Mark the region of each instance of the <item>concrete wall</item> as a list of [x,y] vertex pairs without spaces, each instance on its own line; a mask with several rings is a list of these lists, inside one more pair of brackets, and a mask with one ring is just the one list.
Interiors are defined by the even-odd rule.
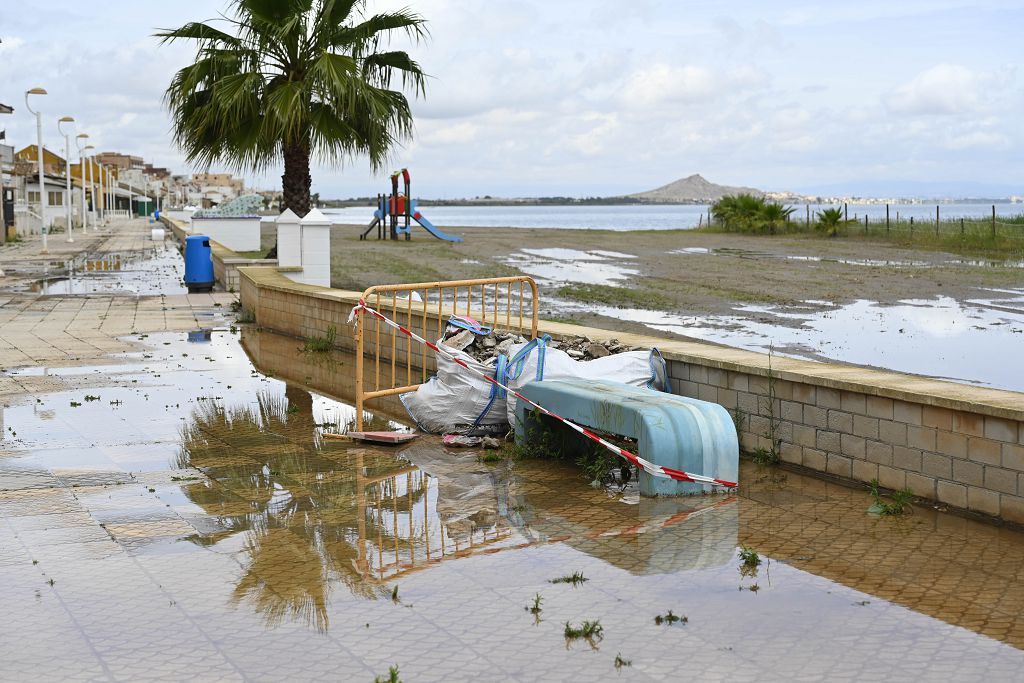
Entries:
[[[696,342],[686,342],[542,321],[541,329],[555,337],[582,334],[595,339],[617,338],[630,346],[658,346],[668,362],[674,390],[679,394],[720,403],[734,415],[744,451],[772,447],[773,438],[783,463],[851,482],[868,482],[877,477],[883,486],[894,489],[909,487],[916,495],[956,508],[1024,525],[1024,394],[872,369],[784,358]],[[352,327],[344,324],[360,293],[294,283],[272,268],[241,268],[241,306],[253,312],[259,325],[296,337],[324,336],[329,326],[336,327],[339,347],[353,349]],[[385,327],[379,340],[383,357],[395,357],[398,378],[407,366],[413,381],[434,370],[432,359],[415,344],[409,357],[404,337],[393,340]],[[397,320],[419,334],[424,329],[420,314],[407,319],[401,302],[396,304]],[[427,313],[426,338],[437,337],[437,316]],[[371,351],[376,339],[371,325],[366,347]],[[389,301],[382,312],[392,312]]]
[[204,234],[235,252],[257,251],[261,248],[260,223],[259,217],[225,217],[199,218],[193,217],[190,232],[194,234]]

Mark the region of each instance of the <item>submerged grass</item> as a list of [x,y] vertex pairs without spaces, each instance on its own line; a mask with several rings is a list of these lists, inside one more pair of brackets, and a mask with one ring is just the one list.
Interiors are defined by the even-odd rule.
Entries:
[[650,309],[667,310],[675,308],[675,302],[671,298],[649,288],[627,287],[621,287],[598,284],[573,284],[561,286],[556,292],[558,296],[572,299],[586,303],[596,303],[614,306],[619,308],[634,307]]
[[549,580],[549,583],[556,584],[565,583],[570,584],[574,587],[581,583],[588,581],[588,579],[580,572],[574,572],[573,574],[564,576]]
[[[913,492],[908,488],[892,492],[886,496],[880,492],[878,479],[874,479],[869,484],[870,492],[874,501],[868,509],[868,513],[886,516],[895,516],[904,514],[912,510],[911,502],[913,498]],[[889,501],[884,500],[888,497]]]
[[586,639],[592,643],[596,640],[603,638],[603,628],[598,620],[591,621],[585,620],[579,626],[575,626],[567,621],[564,628],[564,635],[567,640]]
[[688,617],[686,616],[675,615],[672,610],[668,610],[665,615],[657,615],[654,619],[655,625],[666,625],[671,626],[676,623],[688,624]]
[[313,336],[308,338],[305,343],[303,348],[303,352],[320,353],[330,352],[334,347],[337,336],[337,331],[335,326],[331,324],[328,328],[325,336]]
[[387,676],[376,676],[373,683],[402,683],[399,677],[399,669],[397,665],[392,665],[389,669]]

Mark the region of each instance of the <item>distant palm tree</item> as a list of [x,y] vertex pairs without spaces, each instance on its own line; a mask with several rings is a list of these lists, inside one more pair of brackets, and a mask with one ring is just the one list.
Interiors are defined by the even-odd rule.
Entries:
[[773,234],[787,222],[794,209],[750,194],[740,194],[733,196],[725,196],[713,204],[711,208],[712,215],[727,231],[750,232],[768,232]]
[[776,202],[766,202],[759,212],[757,217],[772,235],[784,228],[790,217],[796,210],[792,207],[788,207]]
[[841,229],[847,225],[849,221],[845,220],[842,208],[828,208],[816,213],[817,219],[816,228],[831,237],[835,237]]
[[[163,43],[189,39],[197,44],[196,61],[176,72],[164,96],[173,118],[173,137],[190,162],[207,167],[217,161],[237,170],[260,172],[283,160],[283,209],[287,207],[303,217],[310,209],[311,156],[334,165],[364,153],[375,170],[383,166],[393,145],[412,138],[413,120],[404,89],[425,95],[425,74],[405,51],[378,51],[397,32],[418,41],[426,36],[425,20],[408,10],[365,16],[365,0],[232,0],[233,16],[222,17],[229,31],[221,31],[210,23],[194,22],[156,33]],[[394,76],[400,76],[402,89],[390,89]]]

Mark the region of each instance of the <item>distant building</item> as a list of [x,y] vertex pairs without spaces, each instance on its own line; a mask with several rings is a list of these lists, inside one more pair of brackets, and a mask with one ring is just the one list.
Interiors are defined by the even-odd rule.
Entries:
[[116,152],[104,152],[95,155],[98,162],[102,164],[115,167],[119,169],[144,169],[145,165],[142,157],[128,155]]
[[[15,153],[15,172],[24,175],[37,172],[38,149],[36,145],[29,145]],[[65,159],[44,147],[43,154],[44,173],[48,175],[58,175],[62,176],[65,172]]]

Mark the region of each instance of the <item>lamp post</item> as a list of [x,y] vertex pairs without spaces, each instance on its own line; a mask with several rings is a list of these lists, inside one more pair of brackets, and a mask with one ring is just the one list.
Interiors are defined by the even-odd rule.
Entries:
[[98,210],[98,222],[105,224],[106,202],[106,197],[104,193],[104,171],[103,166],[100,162],[95,162],[95,154],[93,158],[96,167],[96,179],[99,185],[99,198],[102,208]]
[[[94,160],[92,156],[90,156],[88,166],[88,176],[90,203],[93,209],[90,215],[94,233],[97,231],[97,219],[99,211],[93,176],[93,170]],[[86,148],[93,148],[91,145]]]
[[67,242],[73,242],[72,217],[72,209],[73,199],[70,168],[70,133],[63,131],[63,124],[67,123],[70,124],[75,122],[74,117],[66,116],[58,120],[58,129],[65,139],[66,184],[66,202]]
[[75,136],[78,146],[78,158],[81,165],[82,195],[82,230],[84,231],[89,219],[87,212],[88,207],[85,202],[85,151],[93,145],[83,144],[89,137],[89,133],[80,133]]
[[40,212],[42,239],[42,253],[48,253],[47,239],[48,235],[48,227],[46,221],[44,185],[45,187],[45,181],[43,155],[42,128],[42,116],[41,112],[32,110],[29,101],[29,95],[47,95],[47,90],[37,87],[26,91],[25,95],[26,107],[30,113],[34,114],[36,118],[37,130],[37,151],[38,173],[40,192]]

